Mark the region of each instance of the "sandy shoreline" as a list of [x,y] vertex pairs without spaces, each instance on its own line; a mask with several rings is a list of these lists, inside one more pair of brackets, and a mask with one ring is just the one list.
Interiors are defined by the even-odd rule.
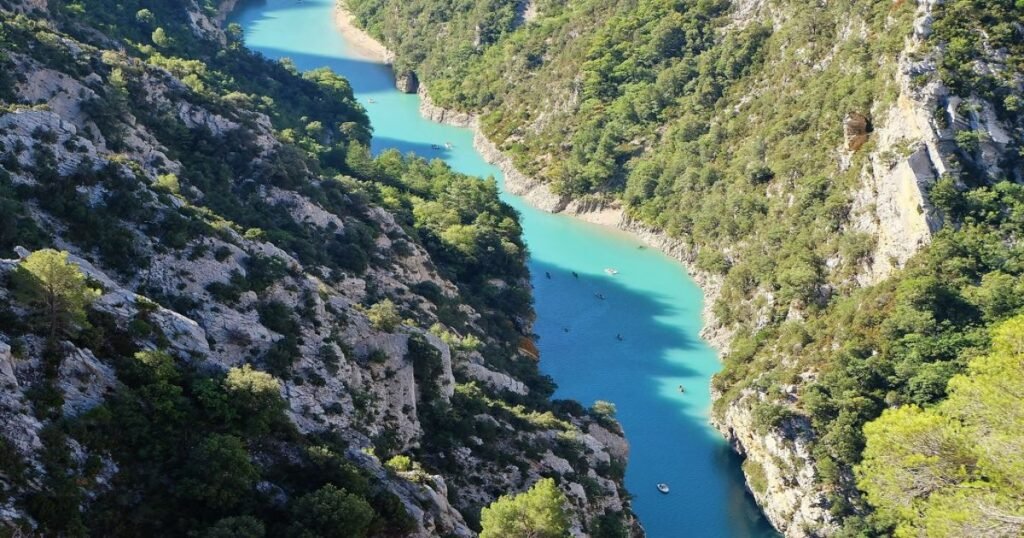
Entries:
[[380,63],[390,64],[394,55],[381,43],[356,25],[353,14],[340,2],[335,5],[334,18],[336,26],[354,52],[359,56],[365,59]]

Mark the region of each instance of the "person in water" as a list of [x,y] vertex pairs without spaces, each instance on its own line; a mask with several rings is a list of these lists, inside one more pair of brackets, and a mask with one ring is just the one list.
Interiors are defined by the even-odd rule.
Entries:
[[617,340],[622,341],[624,340],[624,338],[621,334],[621,333],[616,335]]
[[579,277],[578,273],[574,271],[572,273],[574,277],[574,278],[578,279]]
[[550,272],[546,272],[546,275],[547,279],[551,279],[552,277]]

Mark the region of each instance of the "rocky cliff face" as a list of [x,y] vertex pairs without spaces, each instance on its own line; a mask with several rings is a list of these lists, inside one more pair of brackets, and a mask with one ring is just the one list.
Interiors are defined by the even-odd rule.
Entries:
[[[288,348],[290,364],[279,374],[288,416],[300,433],[337,432],[349,448],[347,456],[398,498],[414,523],[409,536],[474,536],[466,517],[502,494],[523,490],[542,476],[557,476],[570,499],[574,534],[583,536],[591,519],[599,514],[628,511],[628,500],[607,470],[626,461],[628,449],[615,424],[602,425],[584,412],[561,416],[555,424],[509,411],[531,395],[530,385],[515,372],[536,372],[535,357],[515,351],[503,367],[473,348],[454,346],[438,335],[458,334],[439,310],[452,307],[484,346],[508,346],[482,328],[482,316],[461,294],[460,283],[442,275],[427,249],[387,210],[372,203],[345,213],[308,194],[310,189],[257,184],[284,146],[267,114],[195,97],[178,74],[60,34],[54,46],[79,65],[106,64],[101,74],[69,70],[43,56],[12,49],[7,56],[19,76],[12,99],[0,108],[0,170],[18,192],[43,192],[55,184],[71,186],[63,195],[83,206],[52,207],[37,197],[23,197],[29,219],[48,237],[41,244],[72,252],[72,261],[103,291],[91,310],[115,333],[126,332],[141,349],[165,349],[183,363],[221,370],[246,364],[268,365],[264,358]],[[301,261],[301,256],[269,238],[281,230],[244,228],[197,208],[214,194],[195,185],[179,186],[174,176],[191,156],[133,114],[114,119],[117,129],[109,130],[86,103],[116,91],[110,69],[134,69],[136,89],[154,112],[172,120],[177,137],[197,133],[212,143],[246,139],[244,160],[254,163],[253,177],[232,177],[233,189],[254,190],[259,210],[281,215],[291,233],[338,235],[374,230],[366,271],[344,271]],[[28,317],[29,311],[0,286],[4,322],[0,324],[0,434],[40,477],[47,473],[40,463],[41,431],[54,420],[33,413],[31,388],[47,374],[42,337],[5,323]],[[60,342],[62,360],[53,380],[64,400],[58,417],[75,418],[100,404],[122,382],[102,348],[69,340]],[[424,407],[447,406],[459,389],[490,403],[473,419],[490,438],[465,437],[442,449],[425,441]],[[134,218],[114,221],[122,238],[101,247],[81,241],[69,212],[106,210],[117,196],[131,196]],[[33,523],[20,500],[40,486],[37,480],[14,486],[0,500],[0,520]],[[195,32],[225,42],[217,25],[234,3],[225,2],[216,21],[194,6],[186,10]],[[396,304],[406,321],[387,327],[370,320],[367,307],[386,299]],[[381,458],[394,453],[418,453],[428,468],[399,473],[385,467]],[[108,459],[106,470],[86,488],[101,493],[118,468]],[[182,216],[197,227],[173,241],[167,235]],[[425,380],[416,360],[422,354],[436,358],[437,366]],[[108,249],[131,249],[124,267],[112,267]],[[315,186],[336,181],[299,168],[305,182]],[[20,260],[0,259],[0,282],[5,282]],[[34,16],[44,27],[53,27],[38,10]],[[355,203],[358,194],[348,193],[345,203]],[[260,286],[240,286],[259,279]]]

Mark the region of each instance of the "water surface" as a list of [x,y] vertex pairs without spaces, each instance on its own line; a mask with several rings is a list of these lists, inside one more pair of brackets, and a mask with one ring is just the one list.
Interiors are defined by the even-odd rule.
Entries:
[[[600,398],[614,402],[632,448],[625,484],[634,497],[634,508],[651,538],[690,537],[775,537],[743,487],[738,460],[706,422],[710,405],[709,378],[721,367],[713,351],[700,339],[702,295],[680,264],[652,249],[641,249],[638,242],[626,234],[564,216],[546,214],[527,205],[518,197],[503,195],[521,214],[525,237],[530,250],[542,370],[553,377],[559,386],[556,397],[577,399],[587,405]],[[419,98],[395,91],[392,73],[386,66],[358,57],[333,26],[333,0],[254,0],[242,6],[232,18],[244,26],[247,45],[272,58],[289,57],[301,70],[327,66],[347,77],[369,113],[374,131],[373,152],[391,148],[443,159],[460,172],[503,179],[499,169],[487,164],[473,148],[470,130],[433,124],[418,115]],[[673,488],[669,495],[658,494],[654,485],[664,481]],[[454,148],[435,150],[430,146],[451,141]],[[605,268],[616,268],[618,275],[607,275]]]

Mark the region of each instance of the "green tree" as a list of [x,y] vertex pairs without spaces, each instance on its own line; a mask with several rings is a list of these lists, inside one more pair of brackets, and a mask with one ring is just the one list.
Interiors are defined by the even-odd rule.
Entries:
[[367,312],[368,318],[375,329],[387,332],[391,332],[401,324],[402,319],[395,304],[389,298],[384,300],[370,307]]
[[600,417],[611,420],[615,418],[617,411],[616,405],[614,403],[603,400],[597,400],[591,407],[592,412]]
[[481,515],[482,531],[479,538],[560,538],[567,536],[569,525],[565,507],[567,502],[565,495],[557,488],[553,479],[547,478],[539,481],[530,490],[515,496],[504,495],[482,510]]
[[316,491],[303,496],[294,503],[291,510],[293,522],[291,529],[292,536],[299,538],[357,538],[365,536],[375,515],[374,511],[365,500],[344,490],[328,484]]
[[242,516],[238,517],[230,517],[224,518],[218,521],[203,534],[203,538],[263,538],[265,535],[265,528],[263,523],[259,520],[251,516]]
[[878,419],[864,426],[867,442],[863,463],[856,470],[859,485],[884,522],[895,527],[897,536],[955,537],[960,536],[1019,537],[1024,531],[1024,406],[1020,405],[1020,396],[1024,391],[1024,315],[1002,323],[994,332],[991,354],[971,362],[969,372],[955,377],[949,382],[949,399],[930,410],[912,406],[888,410]]
[[232,22],[226,28],[225,32],[230,42],[240,44],[244,43],[244,29],[240,24]]
[[137,22],[148,28],[152,26],[155,22],[155,17],[153,13],[148,9],[144,9],[137,11],[135,18]]
[[85,316],[87,306],[99,295],[99,291],[89,286],[84,275],[78,266],[68,261],[68,253],[48,249],[44,249],[32,253],[20,263],[14,275],[14,285],[20,299],[34,307],[47,324],[49,337],[51,341],[86,322]]
[[285,403],[280,394],[280,382],[270,374],[253,369],[249,364],[239,368],[230,368],[223,384],[225,391],[241,425],[243,430],[253,435],[265,434],[271,430],[274,425],[286,422],[284,415]]
[[186,495],[210,509],[218,512],[231,510],[240,506],[254,491],[255,484],[259,478],[259,472],[252,462],[244,444],[240,438],[230,435],[214,434],[203,440],[192,452],[186,467],[187,478],[182,481],[182,488]]
[[157,27],[153,32],[151,36],[153,43],[158,47],[162,48],[166,48],[170,45],[171,41],[166,32],[162,27]]

